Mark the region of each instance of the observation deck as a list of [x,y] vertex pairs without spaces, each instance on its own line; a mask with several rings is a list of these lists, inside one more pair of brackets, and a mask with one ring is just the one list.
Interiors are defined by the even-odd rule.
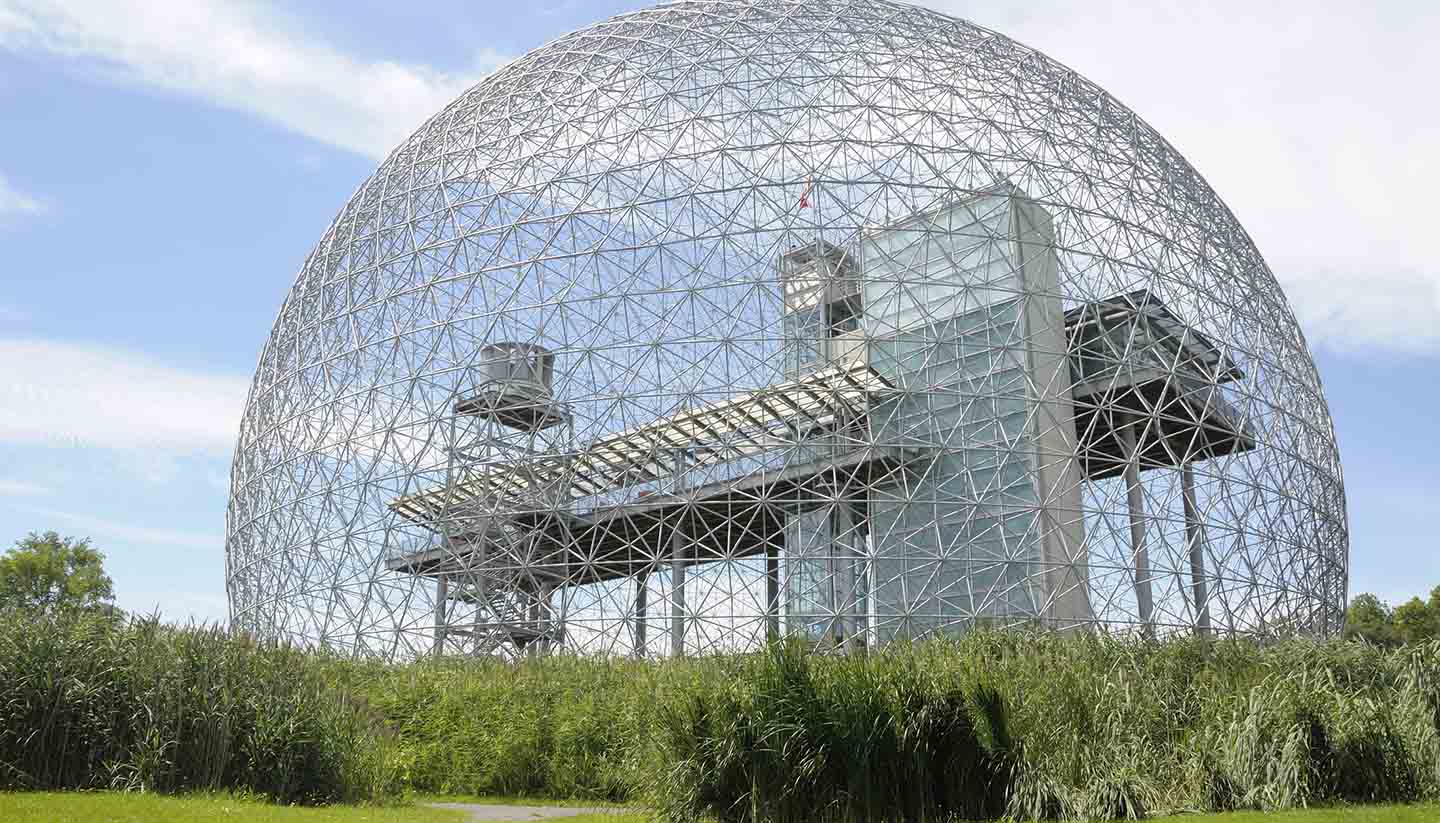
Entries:
[[1137,291],[1071,309],[1065,319],[1071,354],[1072,394],[1081,467],[1087,479],[1096,480],[1121,474],[1134,454],[1141,470],[1180,466],[1255,448],[1255,438],[1247,422],[1226,398],[1220,386],[1244,378],[1244,373],[1203,334],[1179,320],[1164,304],[1147,291]]
[[[503,518],[503,528],[528,536],[526,567],[579,585],[641,574],[660,564],[671,551],[677,535],[684,535],[691,563],[754,556],[776,548],[782,539],[786,509],[834,496],[839,489],[871,487],[898,472],[909,455],[903,448],[866,446],[847,424],[863,418],[871,404],[895,392],[894,386],[867,365],[852,361],[725,401],[676,413],[646,425],[599,439],[573,454],[546,456],[518,465],[487,467],[454,484],[394,500],[389,508],[412,522],[447,538],[447,543],[389,558],[388,570],[416,575],[471,574],[499,565],[516,565],[521,557],[496,558],[488,533]],[[706,469],[769,455],[771,465],[735,478],[708,479]],[[525,506],[521,502],[538,488],[568,488],[570,500],[554,507]],[[647,494],[626,493],[646,483],[670,486]],[[684,483],[680,478],[698,476],[700,482]],[[517,504],[497,513],[507,499]]]

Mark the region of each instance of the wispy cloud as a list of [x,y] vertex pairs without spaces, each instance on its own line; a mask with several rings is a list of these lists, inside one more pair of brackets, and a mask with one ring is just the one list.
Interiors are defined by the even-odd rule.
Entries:
[[[1429,193],[1440,188],[1440,109],[1418,103],[1433,97],[1429,79],[1440,75],[1440,5],[1398,2],[1380,8],[1336,2],[1231,0],[1176,6],[1116,0],[1076,3],[1059,0],[924,0],[929,6],[996,28],[1070,65],[1119,97],[1175,144],[1235,210],[1285,286],[1312,341],[1339,347],[1375,345],[1420,350],[1440,350],[1440,269],[1429,247],[1433,219]],[[101,68],[127,82],[168,89],[252,113],[329,144],[379,157],[504,58],[492,51],[480,50],[468,70],[451,71],[348,53],[308,31],[280,5],[201,0],[117,3],[112,0],[0,0],[0,48],[48,53],[82,66]],[[557,0],[536,7],[561,17],[584,14],[583,4]],[[34,197],[14,201],[34,210]]]
[[204,624],[218,623],[223,624],[228,621],[228,601],[223,593],[170,591],[133,593],[120,589],[117,595],[117,605],[134,615],[157,615],[164,621],[186,624],[192,622]]
[[223,535],[184,531],[125,523],[78,513],[28,506],[15,506],[16,510],[83,533],[87,536],[153,547],[160,546],[218,552],[224,545]]
[[0,497],[13,496],[37,496],[50,494],[51,490],[45,486],[25,481],[0,478]]
[[[107,568],[115,579],[118,605],[130,612],[144,615],[157,614],[164,619],[174,621],[224,622],[228,616],[227,600],[219,585],[223,540],[222,533],[182,530],[82,513],[23,504],[10,504],[9,511],[21,514],[39,530],[53,530],[78,537],[89,537],[107,556]],[[199,591],[207,582],[216,584],[215,590]]]
[[[0,174],[0,218],[17,215],[36,215],[44,212],[48,209],[42,201],[15,188],[4,176]],[[3,26],[3,19],[0,19],[0,26]]]
[[1376,346],[1430,351],[1440,349],[1440,265],[1432,249],[1435,215],[1432,193],[1440,188],[1440,108],[1418,102],[1434,98],[1433,78],[1440,77],[1440,5],[1428,1],[1368,5],[1325,0],[1218,0],[1206,3],[1160,4],[1114,0],[1075,3],[1062,0],[926,0],[926,4],[1001,31],[1067,64],[1118,97],[1174,144],[1232,207],[1280,279],[1311,341],[1335,347]]
[[351,55],[312,37],[278,5],[203,0],[128,2],[109,0],[0,0],[0,47],[48,53],[109,70],[123,80],[190,94],[230,108],[251,112],[320,141],[375,157],[383,156],[445,104],[505,60],[493,51],[480,50],[468,71],[455,72]]
[[234,446],[249,380],[235,376],[200,373],[171,367],[144,356],[117,350],[49,341],[0,339],[0,363],[5,363],[5,374],[0,380],[0,443],[27,445],[73,445],[161,452],[224,455]]

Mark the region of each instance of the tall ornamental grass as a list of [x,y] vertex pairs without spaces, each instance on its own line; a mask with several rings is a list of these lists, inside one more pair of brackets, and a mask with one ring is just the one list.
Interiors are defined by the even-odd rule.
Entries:
[[0,789],[137,789],[160,792],[233,790],[257,794],[285,803],[320,803],[377,799],[395,786],[386,760],[387,736],[363,702],[329,687],[326,659],[281,646],[259,645],[218,628],[168,627],[153,619],[121,620],[95,615],[44,616],[14,611],[0,614]]
[[558,657],[513,664],[479,660],[425,661],[402,667],[364,667],[358,674],[373,706],[386,718],[395,738],[395,761],[408,788],[427,793],[526,796],[620,802],[635,798],[649,777],[644,759],[653,753],[651,738],[662,681],[674,668],[621,660],[598,660]]
[[216,629],[185,629],[92,617],[45,618],[0,613],[0,788],[141,788],[158,791],[241,790],[292,803],[376,799],[402,791],[511,795],[647,803],[669,823],[845,823],[997,818],[1067,820],[1138,819],[1181,811],[1278,810],[1325,804],[1440,800],[1440,642],[1387,651],[1356,643],[1203,639],[1138,640],[1088,634],[974,632],[962,638],[846,655],[815,653],[784,643],[755,654],[666,661],[606,660],[562,657],[517,662],[445,658],[400,665],[343,661],[324,654],[262,644]]
[[556,658],[507,663],[458,659],[352,669],[352,678],[388,723],[405,786],[419,791],[646,802],[675,823],[710,818],[729,823],[797,821],[912,821],[1010,816],[1019,819],[1139,819],[1167,812],[1297,808],[1317,804],[1440,799],[1440,644],[1386,652],[1363,644],[1190,639],[1146,641],[1085,634],[976,632],[963,638],[850,655],[813,654],[796,645],[779,645],[759,654],[652,662]]
[[674,696],[663,713],[658,738],[661,751],[657,799],[668,818],[685,820],[708,814],[723,821],[796,820],[914,821],[990,817],[1002,812],[1010,773],[1010,744],[1003,702],[984,686],[931,669],[917,655],[813,658],[794,646],[776,646],[763,655],[695,669],[690,687]]
[[746,659],[718,660],[693,668],[690,685],[663,702],[656,731],[652,799],[671,822],[713,817],[728,823],[799,821],[905,821],[994,818],[1081,820],[1139,819],[1170,812],[1285,809],[1340,802],[1405,802],[1440,797],[1440,643],[1389,652],[1358,644],[1290,641],[1274,645],[1203,639],[1140,641],[1093,635],[974,633],[962,639],[895,648],[860,656],[823,656],[786,646]]

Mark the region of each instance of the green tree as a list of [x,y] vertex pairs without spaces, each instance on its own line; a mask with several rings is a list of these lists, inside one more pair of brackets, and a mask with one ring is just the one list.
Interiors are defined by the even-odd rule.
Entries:
[[1373,594],[1363,593],[1354,598],[1346,612],[1344,635],[1347,639],[1361,639],[1374,644],[1386,646],[1396,645],[1399,641],[1390,608]]
[[1409,601],[1396,608],[1392,614],[1392,622],[1397,639],[1403,643],[1423,642],[1435,636],[1435,619],[1427,604],[1418,597],[1414,597]]
[[30,533],[0,558],[0,607],[18,607],[44,611],[71,609],[103,609],[113,597],[113,582],[103,569],[103,554],[91,546],[89,539],[64,538],[52,531],[42,534]]

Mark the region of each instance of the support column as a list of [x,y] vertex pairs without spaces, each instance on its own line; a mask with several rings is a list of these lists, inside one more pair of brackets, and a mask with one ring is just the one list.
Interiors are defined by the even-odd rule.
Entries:
[[647,639],[647,620],[648,582],[649,572],[643,572],[637,576],[635,599],[634,653],[637,658],[642,658],[646,655]]
[[678,521],[672,526],[671,539],[671,571],[672,605],[671,648],[672,656],[679,657],[684,653],[685,616],[686,602],[686,572],[684,552],[684,537]]
[[[445,496],[440,518],[441,534],[446,563],[453,560],[456,554],[450,535],[450,506],[455,497],[455,458],[458,446],[458,415],[451,413],[448,417],[448,441],[445,445],[446,463]],[[448,577],[441,573],[436,580],[436,594],[434,608],[434,626],[432,654],[437,658],[443,655],[446,638],[448,591]]]
[[551,606],[551,600],[554,590],[551,585],[541,583],[539,590],[539,599],[537,603],[537,629],[541,634],[539,639],[540,643],[540,655],[547,655],[553,651],[556,625],[553,617],[554,611]]
[[448,586],[448,576],[442,574],[437,577],[436,586],[436,598],[434,616],[433,654],[437,657],[442,656],[446,639]]
[[1194,487],[1193,468],[1187,461],[1182,468],[1182,493],[1185,521],[1185,531],[1191,568],[1192,586],[1192,599],[1194,611],[1194,628],[1198,634],[1209,635],[1210,621],[1204,552],[1203,526],[1200,522]]
[[832,604],[836,611],[836,639],[841,647],[848,645],[853,639],[855,631],[854,609],[855,569],[855,553],[851,545],[854,535],[853,513],[847,500],[842,497],[835,505],[830,518],[830,538]]
[[852,500],[847,504],[851,528],[846,546],[848,568],[847,577],[847,643],[850,651],[861,651],[865,646],[866,618],[861,605],[866,602],[862,595],[868,588],[867,540],[868,526],[866,519],[867,510]]
[[1135,563],[1135,589],[1138,614],[1144,633],[1148,636],[1153,635],[1153,601],[1151,577],[1145,535],[1142,489],[1139,474],[1140,455],[1134,428],[1139,422],[1130,418],[1121,429],[1121,437],[1126,459],[1124,474],[1127,491],[1132,549]]
[[525,649],[530,657],[537,657],[541,644],[540,598],[538,593],[533,590],[528,593],[529,601],[527,616],[529,625],[536,634],[534,638],[528,641]]
[[[682,527],[683,509],[677,514],[671,530],[671,556],[672,610],[671,643],[673,657],[684,656],[686,593],[685,541]],[[681,478],[684,470],[684,453],[677,449],[674,458],[673,492],[679,494]]]
[[766,549],[766,597],[767,619],[767,639],[771,641],[779,640],[780,634],[780,569],[779,546],[771,542]]

